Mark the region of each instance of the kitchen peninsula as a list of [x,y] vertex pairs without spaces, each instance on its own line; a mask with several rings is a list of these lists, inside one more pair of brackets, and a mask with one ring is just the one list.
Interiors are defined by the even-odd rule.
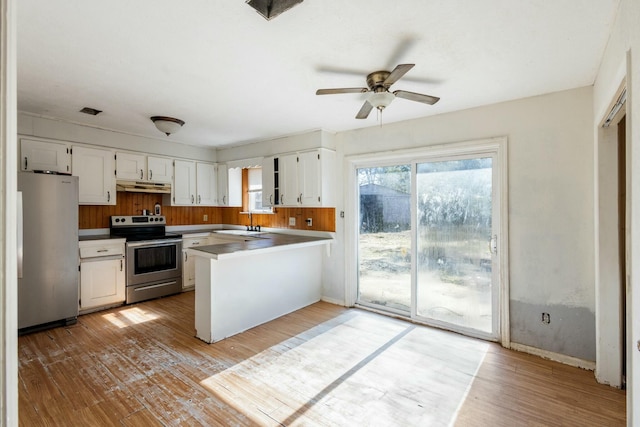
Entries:
[[195,295],[195,319],[196,337],[208,343],[216,342],[321,300],[322,253],[333,239],[326,237],[274,233],[244,234],[238,230],[239,234],[233,235],[234,240],[211,245],[194,247],[187,250],[189,256],[195,257],[196,274]]

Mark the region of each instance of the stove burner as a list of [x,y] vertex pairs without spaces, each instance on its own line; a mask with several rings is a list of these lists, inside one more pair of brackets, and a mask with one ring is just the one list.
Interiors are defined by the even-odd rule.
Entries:
[[181,234],[173,233],[165,231],[166,218],[163,216],[123,216],[119,215],[110,217],[110,235],[120,237],[124,237],[128,241],[141,241],[148,240],[173,239],[182,237]]

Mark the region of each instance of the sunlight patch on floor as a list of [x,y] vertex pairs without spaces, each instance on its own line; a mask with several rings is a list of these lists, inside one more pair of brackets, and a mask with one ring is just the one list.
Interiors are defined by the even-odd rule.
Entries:
[[[286,349],[286,341],[261,352],[220,373],[203,380],[201,384],[238,409],[249,404],[273,420],[286,425],[313,422],[332,425],[447,425],[451,423],[468,392],[475,375],[489,347],[488,343],[454,334],[401,321],[392,322],[372,313],[362,312],[347,319],[332,319],[330,328],[325,324],[319,325],[300,335],[308,335],[315,328],[325,328],[322,332],[313,335],[301,344],[298,337],[290,339],[299,344]],[[278,395],[287,395],[287,401],[295,404],[284,405]],[[261,390],[259,398],[252,390]]]
[[158,319],[160,316],[146,311],[138,307],[131,307],[133,308],[124,309],[101,316],[117,327],[122,328]]

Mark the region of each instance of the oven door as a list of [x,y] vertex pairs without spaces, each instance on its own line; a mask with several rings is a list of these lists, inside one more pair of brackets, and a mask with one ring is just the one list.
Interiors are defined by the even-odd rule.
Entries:
[[127,286],[152,283],[177,278],[182,276],[182,243],[181,239],[163,239],[163,240],[132,242],[126,242],[127,264]]

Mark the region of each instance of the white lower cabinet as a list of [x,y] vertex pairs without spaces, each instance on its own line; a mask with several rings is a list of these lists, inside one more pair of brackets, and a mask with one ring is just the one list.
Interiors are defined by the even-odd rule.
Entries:
[[108,240],[84,241],[80,243],[80,304],[79,308],[81,312],[94,309],[103,306],[116,305],[125,301],[125,278],[124,239],[118,239],[118,243]]
[[183,290],[190,290],[195,288],[195,259],[187,254],[186,249],[196,246],[204,246],[208,245],[210,240],[208,236],[204,236],[200,237],[193,237],[183,238]]

